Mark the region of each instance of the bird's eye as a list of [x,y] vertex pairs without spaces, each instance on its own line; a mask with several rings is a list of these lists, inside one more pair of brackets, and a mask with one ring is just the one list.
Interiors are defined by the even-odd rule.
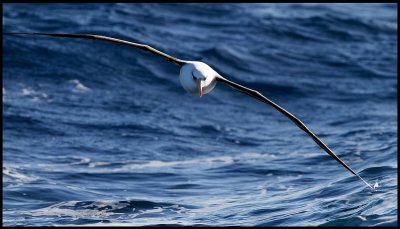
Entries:
[[192,74],[192,76],[193,80],[197,80],[197,78],[193,75],[193,71]]

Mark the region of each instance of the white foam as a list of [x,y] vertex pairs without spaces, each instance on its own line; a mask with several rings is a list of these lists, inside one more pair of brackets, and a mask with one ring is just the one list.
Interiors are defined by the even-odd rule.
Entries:
[[[87,165],[87,168],[91,169],[91,172],[96,172],[96,170],[103,172],[124,172],[134,170],[168,168],[175,169],[175,167],[192,169],[194,166],[200,168],[214,168],[239,162],[250,163],[255,160],[259,160],[263,158],[270,158],[275,156],[269,154],[253,153],[244,153],[233,156],[228,155],[222,156],[207,157],[192,159],[175,161],[147,160],[140,160],[108,161],[92,161],[89,157],[72,156],[74,158],[79,160],[74,162],[51,164],[38,164],[35,166],[43,167],[43,169],[51,171],[63,171],[67,165],[67,167],[77,165]],[[59,156],[59,158],[70,158],[71,156]],[[274,176],[271,172],[270,174],[265,174],[268,176]],[[83,166],[79,170],[85,169]],[[108,166],[114,164],[117,166]]]
[[[127,212],[115,212],[115,210],[124,209],[130,206],[129,201],[123,202],[112,200],[105,200],[103,201],[96,201],[92,203],[82,205],[82,202],[76,201],[67,201],[56,204],[43,208],[35,210],[28,211],[24,211],[23,214],[26,214],[39,217],[42,216],[50,216],[65,217],[80,218],[85,217],[106,218],[111,216],[113,217],[121,215],[127,216]],[[174,205],[169,207],[162,207],[158,206],[150,209],[140,210],[139,212],[135,212],[135,208],[130,209],[132,210],[128,217],[133,219],[140,215],[150,213],[156,213],[163,214],[163,211],[167,209],[182,210],[178,205]],[[133,223],[136,225],[148,225],[148,222],[143,222],[143,224],[138,223],[135,218],[135,222],[130,223],[125,225],[130,225]],[[103,226],[110,225],[115,225],[112,223],[108,223]],[[92,225],[99,225],[97,224],[85,224],[85,226]],[[149,219],[144,218],[145,221]],[[177,212],[178,214],[181,212]]]
[[75,156],[72,158],[77,158],[81,160],[77,162],[73,162],[69,164],[71,165],[74,165],[85,164],[89,163],[91,160],[90,158],[86,157],[75,157]]
[[27,88],[23,88],[22,91],[22,95],[31,95],[35,93],[35,91]]
[[141,210],[141,213],[159,213],[163,212],[164,209],[160,207],[155,207],[155,208],[147,210]]
[[267,188],[265,187],[261,189],[260,194],[261,195],[266,195],[267,193]]
[[[135,227],[146,226],[150,225],[165,224],[178,224],[184,226],[189,226],[193,224],[194,223],[188,222],[184,222],[181,220],[177,219],[173,219],[167,218],[168,219],[156,218],[152,218],[150,223],[148,218],[136,218],[131,221],[133,222],[112,222],[114,221],[104,223],[104,222],[85,224],[84,225],[84,226],[105,227]],[[71,226],[75,227],[78,225],[74,224],[56,224],[53,226]]]
[[91,90],[91,89],[87,87],[78,80],[76,80],[78,79],[70,80],[67,82],[75,85],[75,88],[72,90],[75,92],[86,92]]
[[366,217],[359,215],[357,217],[364,221],[368,220],[366,218]]
[[42,99],[47,99],[48,97],[49,96],[45,93],[41,93],[34,90],[30,88],[24,88],[21,90],[21,94],[24,96],[33,98],[32,99],[32,101],[40,101]]
[[167,167],[174,167],[190,165],[194,165],[200,167],[205,167],[209,168],[235,163],[235,161],[250,162],[264,158],[270,158],[275,156],[268,154],[252,153],[248,152],[233,156],[219,156],[202,158],[185,160],[175,161],[162,161],[158,160],[144,161],[139,160],[121,161],[114,161],[114,163],[122,164],[120,167],[111,169],[105,166],[113,163],[106,161],[89,162],[88,168],[94,168],[103,169],[108,171],[117,172],[133,170],[147,169]]
[[206,164],[210,166],[214,163],[219,163],[228,164],[233,163],[233,157],[229,156],[222,156],[218,157],[214,157],[197,159],[188,160],[176,161],[167,162],[156,160],[149,161],[145,163],[141,164],[133,163],[126,165],[123,166],[123,169],[136,169],[151,168],[166,167],[170,167],[183,165],[192,164]]
[[[97,209],[93,210],[87,209],[83,210],[73,209],[64,208],[66,207],[70,207],[73,208],[78,201],[70,201],[68,202],[63,202],[58,204],[52,205],[48,207],[36,210],[31,211],[26,213],[30,214],[33,216],[56,216],[60,217],[64,216],[75,217],[80,217],[99,216],[107,216],[111,215],[111,214],[104,211],[98,211]],[[63,208],[59,208],[61,205]]]
[[5,175],[9,177],[13,178],[19,181],[26,182],[31,182],[37,180],[38,178],[34,176],[28,176],[20,172],[15,168],[9,167],[3,167],[3,175]]
[[100,166],[109,165],[112,163],[110,162],[93,162],[89,163],[88,167],[91,168],[95,168],[96,166]]
[[129,206],[129,203],[127,202],[123,203],[115,201],[96,201],[89,205],[85,206],[85,208],[94,208],[92,209],[100,208],[104,208],[109,206],[110,208],[106,210],[116,210],[125,208]]

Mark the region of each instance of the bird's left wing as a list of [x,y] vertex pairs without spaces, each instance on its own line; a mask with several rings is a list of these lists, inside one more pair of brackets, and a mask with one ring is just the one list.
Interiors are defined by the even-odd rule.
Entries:
[[306,126],[305,124],[292,114],[281,107],[257,91],[246,87],[226,79],[222,76],[218,76],[216,80],[220,82],[224,83],[228,85],[234,89],[253,97],[263,102],[272,106],[280,112],[287,117],[293,122],[301,129],[307,133],[315,142],[331,156],[353,174],[360,178],[361,180],[371,188],[373,187],[369,184],[363,179],[355,172],[344,162],[325,144],[310,130]]

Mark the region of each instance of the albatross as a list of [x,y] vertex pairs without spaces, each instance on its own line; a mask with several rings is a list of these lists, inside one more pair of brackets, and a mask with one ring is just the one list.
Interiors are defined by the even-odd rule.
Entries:
[[200,97],[211,92],[214,88],[217,82],[223,83],[240,92],[248,95],[261,101],[273,107],[288,118],[302,130],[308,134],[320,147],[344,167],[354,175],[363,181],[366,185],[372,189],[375,189],[358,174],[354,171],[343,161],[298,118],[256,90],[252,89],[231,81],[222,76],[204,62],[183,60],[173,57],[154,48],[146,44],[136,43],[111,37],[99,35],[89,34],[50,33],[34,32],[9,32],[3,34],[12,35],[37,35],[59,37],[89,39],[100,40],[119,43],[126,45],[135,47],[160,56],[180,67],[180,74],[179,76],[181,84],[186,91],[192,94],[198,94]]

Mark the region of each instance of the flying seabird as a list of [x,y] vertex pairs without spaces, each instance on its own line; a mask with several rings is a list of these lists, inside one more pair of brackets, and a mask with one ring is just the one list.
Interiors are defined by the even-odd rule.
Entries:
[[325,144],[302,122],[298,118],[275,103],[257,91],[246,87],[231,81],[223,77],[208,65],[199,61],[191,61],[183,60],[173,57],[154,48],[149,45],[131,42],[115,38],[105,36],[89,34],[78,34],[56,33],[23,32],[10,32],[3,34],[14,35],[39,35],[71,38],[94,39],[114,42],[136,47],[160,56],[181,67],[180,72],[180,81],[184,89],[191,94],[198,94],[200,97],[212,91],[217,82],[225,83],[234,89],[257,99],[273,107],[287,117],[306,133],[324,150],[344,167],[363,181],[368,186],[372,189],[375,189],[354,171],[344,162]]

